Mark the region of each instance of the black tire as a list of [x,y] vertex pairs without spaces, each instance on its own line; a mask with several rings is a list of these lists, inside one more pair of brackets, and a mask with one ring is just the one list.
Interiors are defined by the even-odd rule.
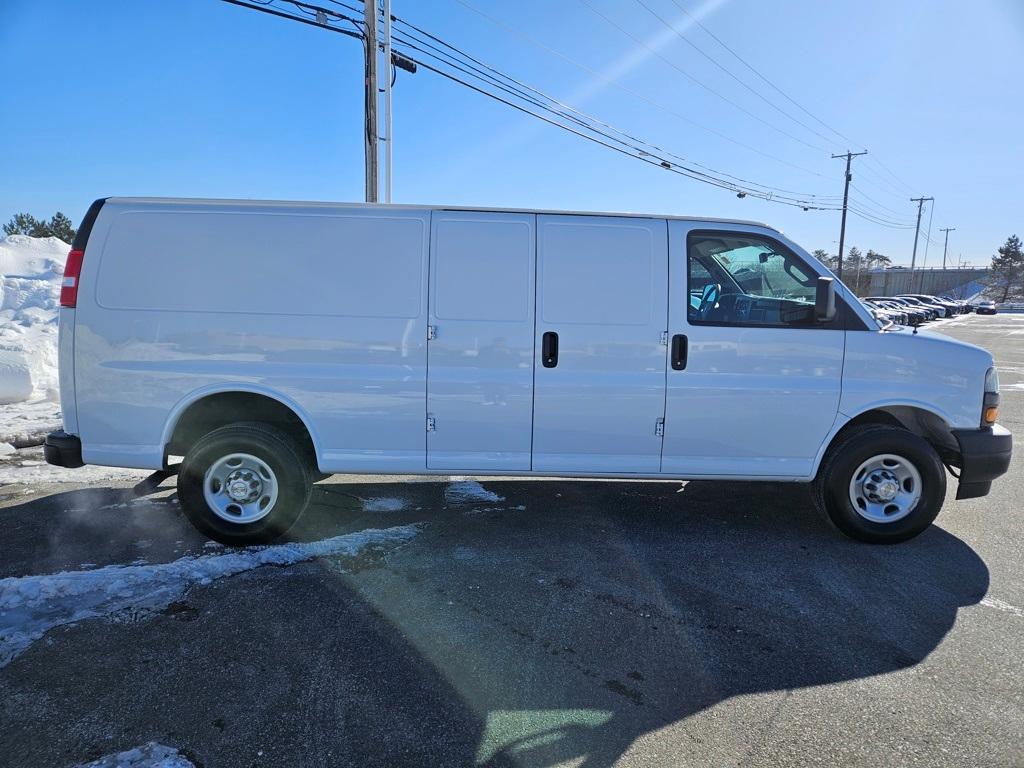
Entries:
[[[301,449],[292,438],[277,428],[256,422],[245,422],[218,428],[199,439],[186,454],[179,470],[177,484],[179,500],[185,514],[193,525],[209,538],[230,546],[240,546],[269,543],[288,531],[307,506],[312,482],[310,465]],[[269,465],[277,480],[277,498],[265,517],[250,523],[231,522],[218,516],[206,501],[203,485],[207,470],[219,459],[233,453],[245,453],[256,457]]]
[[[918,535],[932,524],[941,509],[946,494],[946,475],[944,466],[934,448],[923,438],[902,428],[884,425],[864,425],[851,428],[828,450],[813,486],[814,503],[836,528],[849,537],[869,543],[889,544],[905,541]],[[850,486],[854,474],[862,463],[880,454],[894,454],[911,463],[917,470],[921,479],[921,496],[908,515],[892,522],[873,522],[859,512],[850,497]]]

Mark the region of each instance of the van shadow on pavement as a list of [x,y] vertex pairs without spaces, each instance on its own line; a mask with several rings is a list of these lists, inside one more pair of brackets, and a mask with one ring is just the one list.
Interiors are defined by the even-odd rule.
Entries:
[[[588,768],[612,765],[639,738],[741,695],[860,680],[914,666],[936,649],[955,622],[959,608],[979,602],[988,588],[988,568],[964,542],[935,526],[912,542],[874,548],[843,539],[809,509],[806,488],[784,485],[689,482],[679,494],[677,484],[516,480],[484,483],[502,501],[452,500],[438,482],[318,486],[314,506],[294,535],[305,538],[420,521],[424,531],[408,546],[357,567],[325,560],[281,570],[265,568],[194,590],[176,611],[133,626],[91,621],[56,632],[53,644],[38,643],[0,673],[0,727],[19,750],[42,747],[37,764],[72,762],[155,739],[182,748],[206,766],[251,765],[261,749],[263,764],[344,765],[489,765],[550,766],[581,757]],[[772,715],[769,704],[751,704],[737,713],[727,709],[714,722],[752,740]],[[664,764],[711,757],[698,732],[659,747]],[[358,499],[399,498],[403,507],[392,512],[367,513]],[[131,506],[124,514],[181,518],[173,504],[159,511]]]

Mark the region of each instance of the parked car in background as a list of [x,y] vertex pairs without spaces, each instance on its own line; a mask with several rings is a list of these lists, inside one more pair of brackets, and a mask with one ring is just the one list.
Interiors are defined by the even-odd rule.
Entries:
[[976,304],[976,314],[994,315],[997,314],[997,310],[995,302],[990,300],[984,300]]
[[907,313],[890,302],[881,301],[868,298],[864,298],[863,301],[877,318],[885,322],[890,322],[906,326],[909,322]]
[[904,294],[899,297],[904,298],[920,304],[925,307],[932,308],[935,312],[937,318],[943,318],[952,315],[952,311],[941,303],[929,297],[918,295],[912,295]]
[[921,309],[927,313],[929,319],[933,320],[945,316],[945,310],[941,308],[922,301],[915,297],[907,295],[902,295],[894,297]]
[[887,302],[905,312],[908,317],[908,325],[917,326],[932,319],[932,311],[920,306],[904,300],[894,297],[869,297],[874,301],[882,301]]
[[915,297],[937,306],[943,307],[946,311],[946,317],[960,314],[961,310],[960,306],[955,302],[937,297],[933,295],[914,294]]
[[46,437],[46,461],[66,468],[94,464],[177,472],[180,507],[199,531],[232,545],[268,542],[286,532],[310,502],[313,483],[330,473],[536,476],[777,481],[810,483],[815,506],[843,533],[863,541],[886,543],[910,539],[930,526],[946,498],[947,466],[959,467],[957,498],[982,497],[1009,467],[1013,436],[997,423],[998,383],[992,355],[980,347],[891,325],[880,328],[865,306],[813,256],[770,226],[746,221],[660,216],[418,206],[111,197],[93,203],[75,238],[62,281],[59,350],[63,430]]
[[965,300],[954,297],[946,296],[942,296],[941,299],[956,305],[959,309],[960,313],[970,313],[972,309],[971,305]]

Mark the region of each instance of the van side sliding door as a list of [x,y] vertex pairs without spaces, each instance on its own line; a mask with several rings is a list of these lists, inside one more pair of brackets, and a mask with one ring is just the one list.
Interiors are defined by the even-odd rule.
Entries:
[[427,438],[427,468],[470,472],[530,470],[531,463],[531,437],[533,398],[535,239],[535,215],[465,211],[433,211],[431,227],[426,434]]
[[668,268],[666,221],[652,219],[538,214],[537,311],[533,444],[533,471],[538,472],[657,473],[660,467],[667,355],[661,339],[667,327],[667,290]]

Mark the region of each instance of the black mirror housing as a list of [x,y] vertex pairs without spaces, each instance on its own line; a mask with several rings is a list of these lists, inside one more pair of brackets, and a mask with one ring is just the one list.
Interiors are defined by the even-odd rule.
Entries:
[[816,286],[815,303],[815,319],[819,322],[827,322],[832,320],[835,316],[836,312],[835,289],[834,279],[829,277],[818,277]]

